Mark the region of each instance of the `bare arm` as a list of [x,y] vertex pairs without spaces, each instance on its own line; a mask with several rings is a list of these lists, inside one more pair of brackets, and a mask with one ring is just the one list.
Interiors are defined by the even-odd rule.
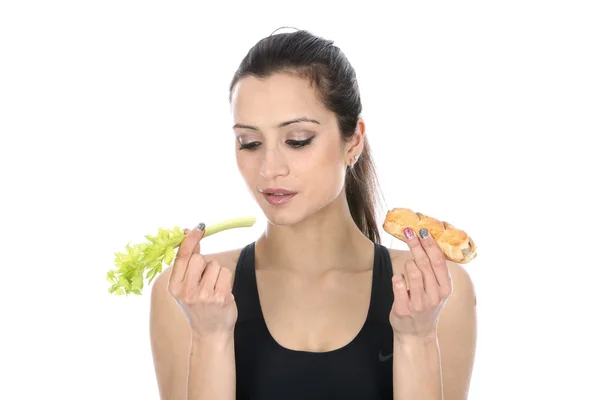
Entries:
[[393,370],[394,400],[434,400],[446,399],[442,395],[442,383],[439,346],[436,337],[427,338],[411,341],[395,337],[394,342],[394,360]]
[[233,337],[208,337],[200,338],[193,335],[188,321],[173,297],[168,291],[168,282],[171,271],[170,266],[157,277],[152,289],[150,319],[150,337],[156,375],[161,400],[168,400],[235,399],[235,367],[233,343]]
[[436,335],[431,337],[411,340],[395,337],[394,342],[394,400],[412,399],[417,400],[467,400],[475,354],[476,330],[475,292],[469,276],[462,266],[449,262],[448,267],[453,283],[453,290],[440,314]]
[[189,364],[188,395],[187,400],[221,399],[226,400],[234,400],[236,393],[235,365],[234,352],[234,344],[233,335],[229,336],[208,338],[193,338],[192,340],[190,360]]
[[467,400],[476,352],[477,326],[476,303],[474,286],[466,270],[461,265],[449,262],[448,266],[453,282],[454,289],[440,315],[438,326],[438,339],[440,350],[444,396],[444,400]]

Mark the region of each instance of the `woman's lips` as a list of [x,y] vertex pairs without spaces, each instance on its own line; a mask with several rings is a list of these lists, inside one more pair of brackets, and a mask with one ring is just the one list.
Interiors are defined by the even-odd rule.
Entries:
[[296,194],[297,193],[293,193],[282,195],[277,195],[265,193],[263,193],[263,195],[269,205],[279,205],[284,204],[290,201]]

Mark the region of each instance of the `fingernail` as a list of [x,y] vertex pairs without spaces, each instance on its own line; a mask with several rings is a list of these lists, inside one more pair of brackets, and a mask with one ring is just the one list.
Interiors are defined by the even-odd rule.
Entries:
[[201,223],[203,222],[199,223],[197,227],[196,226],[197,230],[202,231],[205,229],[205,223]]
[[402,273],[398,275],[394,275],[392,281],[395,287],[398,288],[403,288],[405,284],[405,279]]
[[413,230],[409,227],[408,227],[404,229],[404,234],[407,239],[411,239],[415,237]]
[[396,288],[401,289],[404,287],[405,282],[403,276],[402,278],[397,280],[395,283]]
[[422,239],[426,239],[429,235],[429,233],[427,229],[425,228],[421,228],[419,232],[420,235]]

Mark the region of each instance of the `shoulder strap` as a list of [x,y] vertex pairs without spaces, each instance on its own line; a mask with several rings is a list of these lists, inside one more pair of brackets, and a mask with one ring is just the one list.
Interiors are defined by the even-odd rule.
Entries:
[[255,269],[255,241],[243,247],[236,268],[234,282],[232,292],[234,296],[238,310],[238,322],[246,321],[251,319],[260,318],[261,313],[256,280]]
[[394,299],[392,284],[393,269],[392,268],[391,258],[388,250],[385,246],[375,243],[375,253],[373,271],[373,280],[370,306],[368,319],[372,321],[389,324],[389,315]]

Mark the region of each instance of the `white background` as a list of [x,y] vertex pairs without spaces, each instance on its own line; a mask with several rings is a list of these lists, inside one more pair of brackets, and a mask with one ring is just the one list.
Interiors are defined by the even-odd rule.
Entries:
[[[336,41],[357,69],[369,135],[387,203],[381,208],[408,207],[447,221],[467,231],[479,245],[478,258],[466,266],[477,288],[479,317],[479,339],[470,399],[600,398],[597,380],[600,332],[597,327],[598,249],[598,135],[600,131],[600,16],[592,1],[413,2],[397,4],[395,11],[379,2],[247,2],[204,5],[200,2],[116,1],[5,1],[0,7],[0,147],[1,179],[0,398],[13,400],[53,397],[64,399],[158,399],[148,335],[149,288],[140,297],[109,296],[105,275],[127,242],[140,243],[145,235],[176,226],[191,228],[200,221],[211,223],[238,216],[257,215],[260,221],[252,228],[223,233],[207,239],[202,248],[207,253],[241,246],[257,238],[265,224],[236,170],[227,86],[242,57],[256,41],[282,26],[295,26]],[[384,234],[384,244],[403,249],[403,244]]]

